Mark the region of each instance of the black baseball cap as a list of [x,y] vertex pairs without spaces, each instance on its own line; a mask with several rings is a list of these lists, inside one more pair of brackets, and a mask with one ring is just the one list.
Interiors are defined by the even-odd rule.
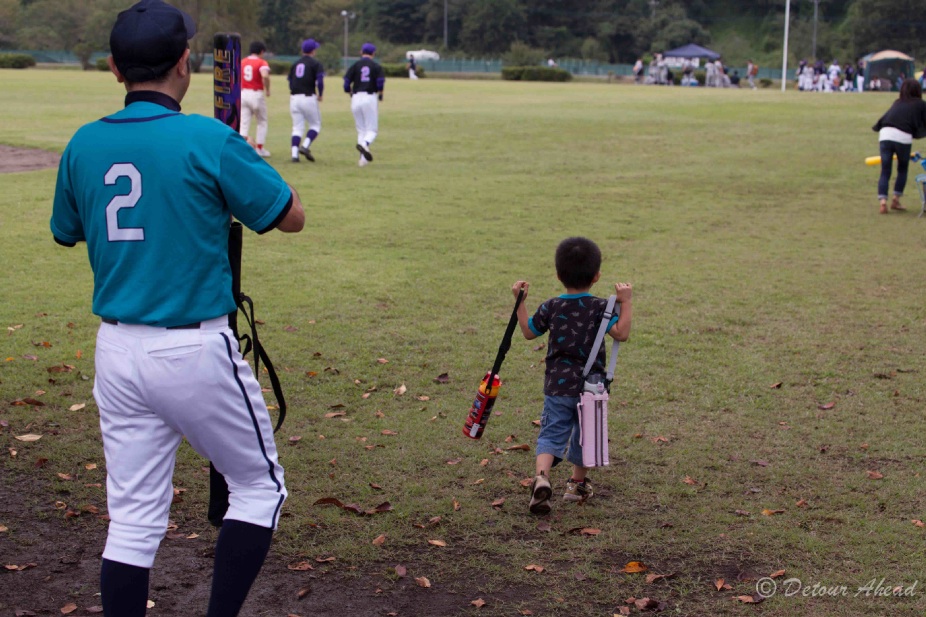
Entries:
[[128,9],[119,13],[110,35],[110,47],[115,65],[128,82],[141,83],[158,79],[176,64],[188,46],[188,40],[196,34],[196,26],[188,14],[161,0],[141,0]]

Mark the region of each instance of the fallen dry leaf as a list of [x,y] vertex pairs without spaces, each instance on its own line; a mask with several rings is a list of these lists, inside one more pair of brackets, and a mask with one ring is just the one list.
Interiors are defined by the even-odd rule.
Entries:
[[377,361],[377,363],[381,364],[385,364],[389,362],[386,358],[378,358]]
[[542,573],[545,569],[544,567],[536,564],[531,564],[524,566],[524,570],[529,571],[533,571],[538,573]]
[[321,557],[316,557],[315,561],[319,563],[328,563],[333,562],[337,559],[333,556],[322,557],[320,556]]
[[724,578],[718,578],[714,583],[715,588],[719,591],[724,590],[728,590],[732,589],[732,586],[726,583]]
[[808,502],[803,499],[801,499],[795,503],[795,506],[800,508],[804,508],[808,506]]
[[786,573],[786,570],[782,569],[774,572],[769,575],[770,576],[768,577],[773,579],[778,578],[782,576]]
[[85,469],[88,470],[88,471],[97,469],[97,464],[93,463],[90,463],[85,465]]
[[687,475],[686,475],[683,481],[685,483],[689,485],[697,485],[698,483],[694,479]]
[[884,475],[879,472],[871,470],[867,471],[867,473],[868,479],[876,480],[883,479]]
[[4,525],[0,525],[0,533],[4,533],[8,531],[9,529],[8,527]]
[[505,502],[505,498],[504,497],[494,500],[491,504],[491,506],[495,508],[501,508],[502,506]]
[[431,583],[428,578],[424,577],[416,577],[414,580],[420,587],[427,588],[431,588]]
[[375,546],[382,546],[385,542],[386,538],[386,534],[381,534],[375,538],[371,543]]
[[758,593],[753,595],[744,595],[736,596],[737,600],[743,603],[751,604],[755,603],[756,604],[763,602],[766,598]]
[[324,417],[329,419],[339,417],[346,416],[346,412],[329,412],[325,414],[324,413]]
[[910,521],[916,526],[921,528],[926,527],[926,523],[925,523],[921,520],[916,519]]
[[530,444],[520,444],[506,448],[504,450],[511,451],[530,451]]
[[636,561],[632,561],[627,563],[621,571],[627,573],[641,573],[647,571],[649,568],[642,562]]
[[309,562],[305,561],[298,562],[287,565],[287,569],[294,571],[306,571],[315,569]]
[[60,608],[60,612],[65,615],[69,614],[77,610],[77,605],[74,603],[68,603]]
[[769,387],[772,389],[780,389],[782,385],[782,382],[776,382]]
[[829,402],[822,404],[818,405],[818,409],[823,410],[828,410],[834,408],[836,403],[834,402]]
[[428,542],[429,544],[440,547],[446,547],[447,543],[444,541],[437,539],[429,539]]
[[26,434],[18,436],[14,436],[17,440],[25,442],[31,442],[38,441],[43,436],[40,434]]
[[395,396],[400,396],[404,395],[407,391],[407,386],[406,388],[405,384],[401,384],[401,385],[394,389],[393,392]]
[[646,576],[646,583],[650,584],[659,580],[674,577],[675,575],[674,573],[666,574],[657,574],[651,573]]
[[486,605],[486,603],[482,598],[478,598],[478,599],[471,601],[471,604],[476,607],[479,608]]
[[394,569],[396,574],[399,578],[405,577],[407,573],[407,568],[403,565],[396,565]]
[[634,600],[635,607],[642,611],[660,611],[666,609],[666,603],[646,597]]
[[86,404],[82,403],[78,403],[80,404],[75,404],[70,406],[69,409],[71,411],[78,411],[86,407]]
[[739,516],[750,516],[750,512],[741,509],[737,509],[736,511],[735,509],[735,514]]
[[398,433],[394,431],[386,429],[381,431],[381,434],[385,436],[394,436],[398,435]]
[[785,513],[785,509],[774,509],[776,510],[768,509],[763,509],[762,514],[766,516],[770,516],[777,515]]

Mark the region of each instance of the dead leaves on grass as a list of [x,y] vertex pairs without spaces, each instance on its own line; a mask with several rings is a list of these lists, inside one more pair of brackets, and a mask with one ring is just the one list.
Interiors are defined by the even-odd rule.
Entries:
[[315,501],[313,505],[333,505],[347,511],[361,516],[366,515],[372,515],[385,513],[391,511],[393,507],[390,502],[384,502],[370,509],[365,510],[356,504],[345,504],[336,498],[332,497],[325,497]]

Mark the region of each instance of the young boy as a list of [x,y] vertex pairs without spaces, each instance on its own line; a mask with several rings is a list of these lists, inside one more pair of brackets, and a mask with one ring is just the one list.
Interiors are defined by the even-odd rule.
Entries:
[[[589,291],[600,278],[601,251],[593,241],[582,237],[572,237],[562,241],[556,250],[555,263],[558,278],[564,286],[566,293],[541,304],[530,320],[523,300],[517,311],[520,328],[525,338],[531,340],[549,332],[544,389],[545,398],[536,450],[536,475],[531,488],[530,511],[535,514],[549,514],[552,491],[549,476],[550,469],[565,458],[573,464],[572,476],[566,485],[564,501],[583,501],[592,496],[593,490],[587,478],[588,468],[582,466],[577,407],[583,386],[582,375],[608,300],[593,296]],[[631,298],[632,286],[626,283],[616,283],[615,288],[620,317],[611,319],[608,332],[615,340],[625,341],[629,338],[632,316]],[[602,345],[592,371],[605,374],[605,345]],[[523,290],[526,299],[529,286],[528,281],[518,281],[511,287],[515,297]]]

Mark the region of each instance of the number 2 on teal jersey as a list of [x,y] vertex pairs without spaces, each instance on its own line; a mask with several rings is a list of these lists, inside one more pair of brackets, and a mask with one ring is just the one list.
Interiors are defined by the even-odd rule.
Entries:
[[115,185],[118,179],[124,177],[129,178],[131,185],[131,191],[126,195],[118,195],[113,197],[106,208],[107,235],[110,242],[121,241],[144,241],[144,228],[119,228],[118,215],[119,210],[125,208],[134,208],[142,195],[142,182],[141,175],[137,168],[131,163],[119,163],[111,166],[104,178],[104,184],[108,186]]

